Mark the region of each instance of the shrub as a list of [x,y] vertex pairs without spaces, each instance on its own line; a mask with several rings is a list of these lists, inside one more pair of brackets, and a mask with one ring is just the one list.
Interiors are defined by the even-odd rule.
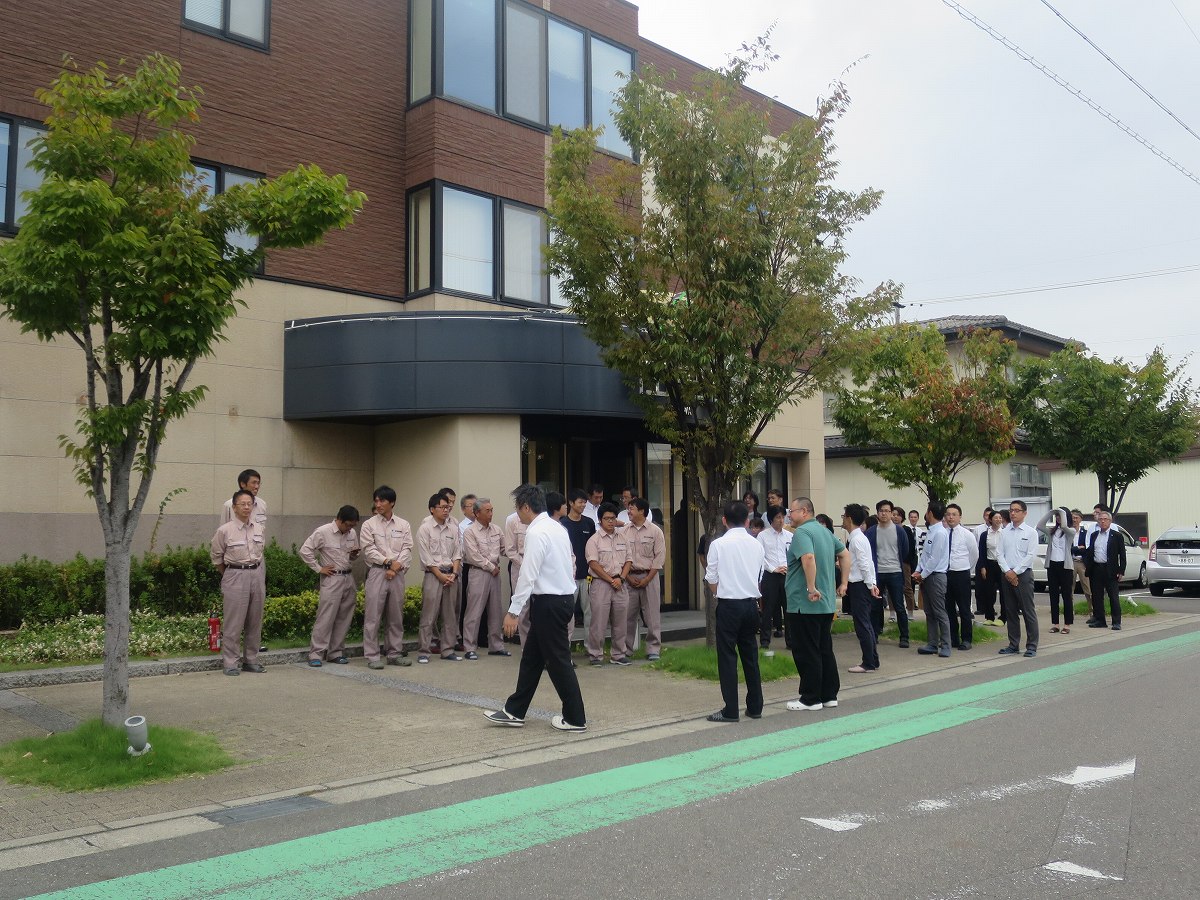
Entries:
[[157,612],[162,615],[194,615],[205,614],[220,605],[220,576],[212,565],[207,547],[169,548],[161,554],[148,553],[139,561],[135,561],[131,573],[131,603],[135,609]]
[[[316,615],[319,599],[319,591],[311,590],[288,596],[268,597],[264,605],[263,628],[264,639],[298,636],[311,632]],[[421,589],[419,585],[406,587],[403,611],[404,630],[407,638],[415,637],[419,624],[421,609]],[[350,628],[352,632],[361,633],[364,613],[364,592],[360,586],[357,594],[355,611]]]
[[267,578],[267,597],[281,597],[299,595],[303,593],[317,590],[319,586],[319,576],[298,557],[298,548],[293,544],[290,551],[283,549],[273,538],[269,545],[264,548]]
[[[26,625],[16,634],[0,642],[0,662],[18,665],[36,663],[61,662],[77,662],[102,658],[104,653],[104,616],[100,614],[78,614],[54,623]],[[130,654],[136,656],[189,655],[207,653],[207,619],[203,616],[180,616],[162,617],[152,613],[136,612],[131,615]]]

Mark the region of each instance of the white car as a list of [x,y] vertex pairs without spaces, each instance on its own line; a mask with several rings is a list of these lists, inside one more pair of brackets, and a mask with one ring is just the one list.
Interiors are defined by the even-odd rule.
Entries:
[[[1111,527],[1123,536],[1126,548],[1126,571],[1120,583],[1123,586],[1145,586],[1147,577],[1147,554],[1144,548],[1122,527],[1113,522]],[[1032,568],[1034,573],[1035,591],[1044,592],[1047,586],[1047,580],[1045,566],[1045,548],[1049,540],[1046,532],[1039,530],[1039,547],[1038,556]],[[1200,556],[1200,550],[1196,550],[1197,555]]]
[[1147,570],[1150,593],[1154,596],[1162,596],[1166,588],[1179,587],[1185,590],[1200,588],[1200,529],[1196,526],[1178,526],[1167,530],[1151,546]]

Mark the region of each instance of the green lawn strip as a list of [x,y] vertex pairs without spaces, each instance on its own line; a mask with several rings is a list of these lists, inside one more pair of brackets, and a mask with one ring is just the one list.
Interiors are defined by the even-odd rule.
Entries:
[[136,758],[127,753],[127,738],[124,729],[105,725],[97,719],[85,722],[70,732],[52,734],[44,738],[26,738],[0,746],[0,776],[12,783],[50,786],[65,791],[76,791],[115,788],[212,772],[233,765],[234,761],[212,736],[177,728],[149,725],[148,736],[152,750]]
[[[1140,599],[1135,602],[1126,597],[1121,597],[1120,606],[1123,617],[1139,617],[1157,614],[1158,610],[1146,601]],[[1075,602],[1074,611],[1076,615],[1090,616],[1092,611],[1086,599]],[[1108,610],[1108,603],[1106,599],[1105,606]]]

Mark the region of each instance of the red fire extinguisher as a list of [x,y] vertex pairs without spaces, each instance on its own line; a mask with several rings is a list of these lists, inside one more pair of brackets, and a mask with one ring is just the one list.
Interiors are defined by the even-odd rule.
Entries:
[[221,620],[214,612],[209,614],[208,623],[208,643],[210,651],[218,653],[221,649]]

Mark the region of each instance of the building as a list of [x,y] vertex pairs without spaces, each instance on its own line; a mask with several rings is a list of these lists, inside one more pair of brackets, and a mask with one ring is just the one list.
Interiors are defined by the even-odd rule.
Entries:
[[[1002,463],[975,462],[960,473],[964,488],[954,500],[964,509],[964,523],[978,523],[985,508],[1017,498],[1025,499],[1033,510],[1051,507],[1051,475],[1043,466],[1049,461],[1032,453],[1028,444],[1019,434],[1014,456]],[[905,509],[917,508],[923,515],[928,499],[915,487],[900,491],[890,488],[884,480],[858,463],[865,455],[887,455],[886,449],[848,446],[833,421],[833,395],[826,395],[824,404],[826,475],[827,496],[835,507],[851,502],[873,503],[886,497]],[[1003,316],[949,316],[915,323],[919,325],[934,325],[946,338],[953,358],[960,333],[969,328],[993,328],[1016,344],[1018,356],[1047,356],[1065,347],[1069,340],[1011,321]]]
[[[681,573],[667,572],[671,603],[696,602],[695,523],[671,516],[681,502],[681,475],[666,446],[647,433],[619,378],[599,362],[596,349],[565,314],[541,265],[550,125],[607,125],[603,151],[629,156],[610,120],[611,97],[622,73],[649,62],[687,83],[700,67],[639,35],[637,7],[622,0],[354,0],[338,5],[311,0],[182,0],[174,5],[132,0],[113,16],[82,0],[34,0],[0,7],[0,227],[9,234],[20,224],[20,191],[31,185],[26,145],[44,114],[33,93],[57,75],[65,49],[83,66],[163,52],[182,61],[185,82],[205,90],[194,156],[214,189],[309,162],[345,175],[369,200],[354,226],[317,248],[271,253],[215,357],[198,364],[192,382],[210,388],[199,409],[169,430],[140,532],[143,548],[161,499],[179,487],[159,525],[158,544],[196,544],[210,538],[218,511],[247,465],[261,471],[273,538],[290,545],[348,501],[367,514],[373,487],[384,482],[398,490],[398,512],[416,524],[425,516],[427,496],[444,485],[490,497],[505,511],[510,488],[524,479],[561,489],[601,482],[612,496],[629,483],[661,510]],[[0,562],[28,553],[54,557],[102,551],[93,503],[83,495],[56,441],[72,429],[83,384],[82,360],[70,346],[40,345],[4,321],[0,325]],[[763,435],[755,485],[823,496],[820,407],[816,399],[785,409]],[[801,114],[777,105],[771,111],[780,132]]]

